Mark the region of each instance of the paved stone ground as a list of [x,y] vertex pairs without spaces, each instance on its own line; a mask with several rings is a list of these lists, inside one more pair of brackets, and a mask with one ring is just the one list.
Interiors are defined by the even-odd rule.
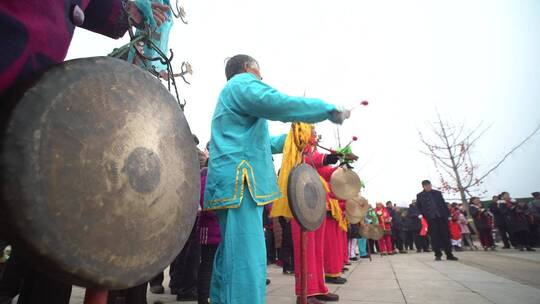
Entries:
[[[340,304],[396,303],[419,304],[429,303],[502,304],[512,303],[521,304],[540,304],[540,252],[530,253],[511,250],[492,252],[460,252],[455,254],[460,258],[459,262],[442,261],[434,262],[432,254],[412,253],[387,257],[373,256],[373,261],[364,259],[349,266],[350,270],[346,275],[349,281],[346,285],[329,285],[331,291],[340,295]],[[294,277],[282,275],[280,268],[272,265],[268,269],[269,277],[272,281],[267,290],[267,304],[294,304],[296,299],[293,295]],[[166,303],[182,303],[175,301],[175,297],[169,294],[155,295],[148,293],[149,304],[159,301]],[[84,291],[74,287],[71,304],[81,304]],[[192,304],[197,302],[182,302]]]

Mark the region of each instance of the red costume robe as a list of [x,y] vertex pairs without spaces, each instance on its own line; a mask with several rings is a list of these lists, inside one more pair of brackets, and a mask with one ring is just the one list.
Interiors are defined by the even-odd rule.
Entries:
[[[307,295],[311,296],[327,294],[329,292],[324,279],[324,252],[323,247],[325,236],[325,222],[316,230],[306,233],[307,239],[307,271],[308,275],[307,280]],[[300,239],[301,229],[296,220],[291,219],[291,229],[293,241],[294,259],[295,285],[295,292],[297,296],[301,296],[300,264],[301,266],[300,247]],[[304,161],[315,168],[323,166],[324,155],[318,152],[312,147],[308,145],[304,152],[305,154]]]
[[[338,202],[332,192],[327,194],[327,216],[325,220],[324,256],[324,268],[325,276],[330,277],[339,277],[341,276],[344,263],[344,253],[347,253],[348,246],[346,232],[342,227],[343,213],[341,207],[341,203]],[[329,188],[331,191],[330,180],[332,174],[338,167],[326,166],[321,166],[317,168],[317,170],[320,176],[326,181]],[[343,208],[345,204],[343,201]],[[348,253],[347,255],[347,262],[348,260]]]
[[385,207],[378,203],[375,211],[378,217],[379,224],[385,232],[384,236],[378,241],[380,253],[393,253],[393,246],[391,236],[391,221],[392,217],[388,211]]
[[[343,267],[349,263],[348,239],[347,230],[345,229],[340,229],[340,233],[343,240],[342,239],[343,246],[342,251],[343,249],[343,263],[342,267]],[[340,200],[339,203],[342,212],[342,216],[345,217],[345,209],[346,203],[344,200]],[[345,228],[348,226],[347,224]],[[342,227],[341,227],[339,228],[344,228]]]
[[[306,233],[307,237],[307,271],[308,275],[307,280],[307,295],[310,296],[328,294],[328,289],[325,284],[324,277],[323,250],[323,246],[325,235],[325,221],[316,231]],[[301,228],[295,219],[291,219],[291,229],[293,241],[294,259],[295,285],[295,292],[297,296],[301,296],[300,264],[301,266],[300,247],[300,238]]]

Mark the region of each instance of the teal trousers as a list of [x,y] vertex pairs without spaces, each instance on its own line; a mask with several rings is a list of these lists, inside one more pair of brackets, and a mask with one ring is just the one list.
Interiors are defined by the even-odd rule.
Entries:
[[210,303],[215,304],[264,304],[266,300],[266,247],[262,219],[263,207],[255,204],[248,191],[244,196],[239,208],[224,209],[216,211],[219,221],[221,232],[221,241],[215,256],[210,291]]
[[364,238],[360,238],[359,240],[358,238],[358,242],[359,252],[360,256],[366,256],[368,255],[367,248],[367,240]]

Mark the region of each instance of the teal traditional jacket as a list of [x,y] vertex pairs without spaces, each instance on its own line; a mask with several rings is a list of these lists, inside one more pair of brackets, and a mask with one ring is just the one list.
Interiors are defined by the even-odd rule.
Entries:
[[298,122],[314,123],[329,119],[332,111],[336,109],[335,105],[328,104],[319,99],[289,96],[281,93],[257,79],[253,74],[243,73],[235,76],[229,80],[220,94],[213,117],[211,129],[210,153],[204,206],[205,210],[239,207],[245,194],[249,194],[258,205],[268,204],[281,196],[278,186],[272,158],[273,153],[282,153],[286,135],[270,138],[267,120],[275,120],[285,122]]

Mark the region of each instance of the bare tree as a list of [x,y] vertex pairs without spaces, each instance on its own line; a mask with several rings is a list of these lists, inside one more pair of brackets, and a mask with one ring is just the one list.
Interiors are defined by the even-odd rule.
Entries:
[[455,194],[459,194],[461,200],[466,210],[469,211],[468,197],[472,197],[474,193],[485,194],[486,192],[481,190],[481,186],[484,180],[502,164],[512,154],[534,136],[540,129],[540,124],[527,136],[511,149],[489,169],[480,171],[480,166],[473,159],[471,154],[477,142],[491,126],[486,126],[481,122],[476,127],[471,130],[467,130],[465,123],[459,125],[455,125],[443,120],[438,114],[438,121],[430,124],[432,133],[435,135],[433,142],[428,141],[421,132],[419,132],[420,138],[426,149],[420,152],[432,159],[440,178],[441,185],[440,190],[446,193]]

